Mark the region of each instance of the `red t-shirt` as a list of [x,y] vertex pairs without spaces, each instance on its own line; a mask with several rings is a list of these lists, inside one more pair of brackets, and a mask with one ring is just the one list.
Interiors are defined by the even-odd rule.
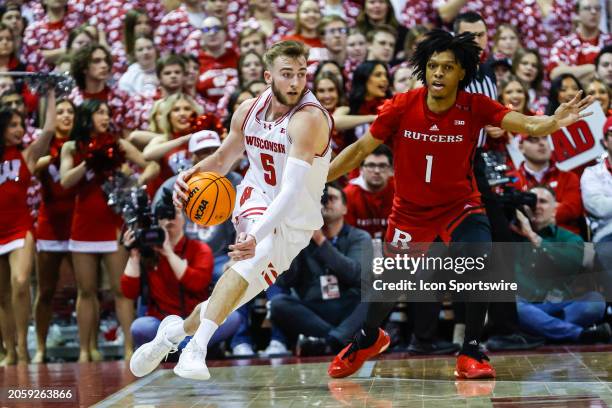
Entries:
[[373,136],[393,146],[396,193],[390,220],[402,226],[403,214],[434,212],[440,214],[440,209],[463,202],[480,203],[480,197],[473,171],[473,158],[478,141],[480,129],[487,125],[499,126],[503,118],[510,110],[499,103],[481,94],[476,94],[459,91],[455,105],[446,112],[439,114],[430,111],[426,105],[427,89],[424,87],[397,95],[385,102],[370,129]]
[[[185,318],[200,303],[209,297],[209,286],[212,278],[213,262],[213,256],[210,247],[205,243],[183,237],[174,248],[174,252],[181,258],[187,260],[187,269],[179,282],[169,264],[167,258],[161,256],[158,264],[154,269],[147,271],[149,290],[149,303],[146,315],[162,319],[170,314],[175,314]],[[125,297],[136,300],[140,293],[140,277],[128,277],[125,273],[121,277],[121,290]],[[183,302],[181,302],[181,291],[183,295]]]
[[576,173],[561,171],[552,163],[540,182],[525,169],[525,163],[522,163],[518,170],[511,174],[517,179],[512,185],[518,189],[523,191],[527,191],[532,188],[539,185],[547,185],[555,191],[557,204],[556,212],[555,216],[557,225],[578,234],[581,232],[580,228],[581,218],[584,212],[580,188],[580,180]]
[[291,34],[293,35],[288,35],[282,38],[282,41],[286,41],[290,40],[302,42],[309,47],[308,64],[312,64],[316,62],[323,61],[329,59],[328,51],[327,50],[320,39],[319,37],[313,38],[307,38],[300,34]]
[[383,190],[376,192],[371,192],[366,190],[358,184],[350,184],[345,187],[344,191],[347,197],[347,213],[343,220],[348,224],[366,231],[374,238],[380,238],[384,237],[387,227],[387,220],[391,212],[395,189],[393,176],[388,181],[387,185]]
[[197,91],[208,100],[217,103],[224,94],[224,90],[228,83],[238,74],[237,69],[239,57],[233,49],[227,48],[225,53],[217,59],[201,50],[198,58],[200,62],[200,75],[196,87]]

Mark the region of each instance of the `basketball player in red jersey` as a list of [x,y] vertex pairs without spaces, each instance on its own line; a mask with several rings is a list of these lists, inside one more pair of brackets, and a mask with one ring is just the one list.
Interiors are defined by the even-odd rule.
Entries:
[[189,334],[194,336],[183,350],[174,371],[178,375],[185,378],[205,380],[211,376],[205,363],[208,342],[217,328],[231,312],[246,303],[273,284],[279,274],[289,268],[291,262],[310,241],[313,232],[322,227],[321,200],[331,158],[330,137],[333,122],[328,112],[306,88],[308,51],[303,43],[295,41],[283,41],[273,45],[266,53],[264,77],[270,86],[258,98],[244,101],[233,115],[228,136],[218,150],[187,171],[180,173],[175,184],[174,204],[181,209],[187,197],[187,181],[196,171],[211,171],[221,174],[227,174],[235,162],[246,150],[250,166],[242,182],[237,189],[237,200],[232,217],[237,231],[237,243],[230,246],[230,257],[234,262],[218,281],[209,300],[199,305],[185,321],[177,316],[168,316],[160,324],[155,339],[136,350],[130,362],[130,370],[137,376],[143,376],[154,370],[165,356],[174,349]]
[[[457,36],[441,30],[433,30],[419,45],[411,60],[418,78],[426,87],[396,95],[386,102],[366,135],[348,147],[332,162],[328,181],[334,180],[354,169],[381,143],[388,142],[394,148],[396,191],[385,240],[392,245],[402,246],[408,243],[430,243],[436,241],[466,243],[470,242],[491,243],[490,227],[482,206],[472,167],[474,153],[478,140],[479,130],[486,125],[493,125],[512,132],[544,136],[573,123],[588,115],[580,112],[594,100],[589,97],[579,100],[579,95],[569,102],[561,105],[553,116],[527,116],[510,110],[484,95],[467,93],[462,90],[473,80],[478,68],[480,50],[470,32]],[[349,376],[358,370],[366,360],[384,351],[390,343],[389,337],[379,326],[393,306],[393,303],[370,303],[366,322],[354,340],[335,357],[328,370],[329,376],[337,378]],[[458,357],[455,375],[460,378],[483,378],[495,376],[495,370],[488,362],[487,356],[479,350],[479,342],[487,307],[486,303],[468,302],[465,341]]]

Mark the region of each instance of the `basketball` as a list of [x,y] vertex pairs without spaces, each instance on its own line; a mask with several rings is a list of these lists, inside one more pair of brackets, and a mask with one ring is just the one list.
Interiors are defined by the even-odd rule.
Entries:
[[230,181],[225,177],[213,172],[200,172],[193,175],[188,181],[188,196],[185,206],[185,212],[190,220],[199,225],[206,226],[211,226],[220,224],[227,220],[231,215],[234,207],[236,191]]

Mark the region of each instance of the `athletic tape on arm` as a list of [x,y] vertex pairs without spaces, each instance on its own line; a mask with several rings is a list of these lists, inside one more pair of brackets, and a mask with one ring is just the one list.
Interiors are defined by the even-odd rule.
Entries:
[[251,233],[259,244],[266,236],[273,232],[274,228],[284,219],[294,202],[296,196],[303,187],[306,175],[311,168],[311,164],[299,159],[293,157],[289,157],[285,169],[280,192],[257,222],[254,226]]

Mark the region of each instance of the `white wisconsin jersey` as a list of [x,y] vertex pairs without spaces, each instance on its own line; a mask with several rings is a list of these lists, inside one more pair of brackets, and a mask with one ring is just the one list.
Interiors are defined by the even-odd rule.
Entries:
[[[237,206],[241,207],[241,211],[235,211],[234,215],[247,214],[251,205],[248,202],[252,195],[256,204],[268,206],[281,190],[284,172],[292,144],[291,138],[287,131],[289,122],[294,113],[307,106],[311,106],[321,109],[327,119],[330,133],[334,123],[327,111],[315,97],[311,91],[307,90],[296,106],[274,122],[265,121],[265,116],[272,98],[272,91],[269,87],[257,99],[248,112],[242,127],[246,152],[249,160],[250,166],[238,190]],[[328,144],[322,156],[316,156],[306,177],[305,183],[298,196],[294,197],[294,203],[284,223],[296,229],[315,230],[323,226],[320,203],[329,169],[331,151],[328,139]]]

